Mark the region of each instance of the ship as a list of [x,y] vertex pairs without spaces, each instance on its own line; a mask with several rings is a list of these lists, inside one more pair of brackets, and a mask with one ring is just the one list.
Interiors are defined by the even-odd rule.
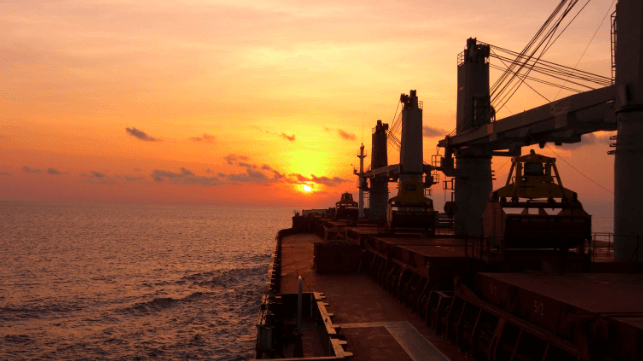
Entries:
[[[482,360],[642,361],[643,355],[643,250],[639,241],[643,231],[643,198],[638,188],[643,177],[643,153],[639,145],[643,135],[643,79],[638,75],[643,66],[643,5],[640,0],[619,0],[612,21],[613,74],[611,79],[546,62],[536,55],[558,34],[547,30],[558,28],[574,2],[563,0],[527,47],[507,65],[506,77],[489,90],[489,59],[501,48],[470,38],[458,59],[458,78],[456,130],[438,143],[444,152],[424,163],[422,137],[422,104],[415,90],[400,96],[401,116],[391,125],[378,120],[373,129],[370,168],[364,169],[364,146],[360,147],[358,179],[359,201],[356,206],[351,193],[344,193],[334,209],[298,212],[293,216],[291,228],[278,231],[257,321],[256,359],[291,360]],[[563,175],[558,172],[555,158],[521,150],[525,146],[580,142],[582,134],[617,130],[611,153],[615,156],[614,233],[592,234],[592,217],[583,208],[581,195],[563,185]],[[568,76],[592,80],[600,86],[503,119],[496,119],[499,92],[525,80],[530,72],[565,71]],[[493,190],[491,160],[494,156],[510,157],[512,167],[505,185]],[[441,212],[435,210],[429,189],[439,183],[454,193]],[[388,164],[387,150],[391,145],[400,151],[400,164]],[[389,183],[397,184],[397,195],[389,198]]]

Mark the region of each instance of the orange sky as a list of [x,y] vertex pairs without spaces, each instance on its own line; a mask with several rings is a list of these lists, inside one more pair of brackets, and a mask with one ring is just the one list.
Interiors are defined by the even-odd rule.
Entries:
[[[328,207],[346,190],[357,194],[351,164],[358,164],[355,155],[362,140],[370,154],[370,133],[377,118],[391,123],[400,94],[415,88],[424,104],[424,125],[448,133],[455,127],[456,57],[470,37],[519,52],[554,8],[559,0],[403,1],[375,3],[371,1],[170,1],[62,1],[0,2],[1,43],[0,100],[0,199],[58,200],[111,202],[282,205],[297,207]],[[545,59],[574,67],[610,6],[611,0],[592,1],[547,55]],[[579,146],[551,147],[570,164],[606,188],[613,189],[613,157],[607,155],[609,134],[596,134]],[[612,195],[585,178],[563,161],[558,161],[565,185],[579,192],[582,202],[611,209]],[[578,68],[610,76],[609,20],[605,21],[580,62]],[[498,119],[546,102],[527,89],[522,89],[498,115]],[[440,137],[425,137],[425,158],[428,162]],[[504,182],[509,166],[500,169],[507,159],[493,159],[498,179]],[[557,97],[558,89],[537,88],[550,99]],[[303,194],[301,183],[313,185],[313,193]],[[438,188],[434,192],[438,205],[445,194]],[[546,147],[541,153],[554,155]]]

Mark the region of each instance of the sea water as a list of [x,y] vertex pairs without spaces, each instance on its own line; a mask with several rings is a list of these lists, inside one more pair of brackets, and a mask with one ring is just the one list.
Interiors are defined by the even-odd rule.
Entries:
[[255,323],[277,230],[290,227],[292,210],[282,208],[51,203],[0,201],[0,360],[243,360],[252,356],[256,332]]
[[[277,230],[290,227],[291,208],[93,204],[14,202],[0,201],[0,360],[243,360],[252,356],[256,332],[255,322]],[[593,216],[594,232],[612,232],[611,216]]]

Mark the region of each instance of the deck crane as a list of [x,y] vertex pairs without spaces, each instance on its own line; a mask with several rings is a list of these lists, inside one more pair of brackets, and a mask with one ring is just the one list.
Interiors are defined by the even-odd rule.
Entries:
[[[493,55],[493,46],[469,38],[464,52],[458,58],[458,100],[456,133],[441,140],[438,145],[445,148],[445,155],[441,160],[441,171],[456,178],[456,232],[460,234],[482,234],[481,217],[491,191],[491,167],[490,160],[492,156],[520,156],[521,147],[537,144],[543,147],[547,143],[561,144],[579,142],[583,134],[599,131],[618,131],[611,153],[615,156],[614,177],[614,223],[616,258],[626,260],[636,253],[638,258],[643,258],[643,247],[638,246],[638,239],[643,238],[643,197],[639,185],[643,175],[643,149],[640,145],[643,138],[643,79],[640,75],[643,63],[643,3],[639,0],[619,0],[612,26],[615,80],[609,79],[608,85],[574,95],[495,121],[495,107],[503,107],[508,97],[499,96],[491,97],[489,83],[489,57]],[[573,2],[562,0],[562,13],[555,13],[537,35],[509,66],[504,85],[496,85],[493,89],[507,89],[509,97],[533,70],[547,71],[551,64],[542,65],[541,57],[558,35],[557,29]],[[587,75],[567,67],[554,68],[581,79]]]

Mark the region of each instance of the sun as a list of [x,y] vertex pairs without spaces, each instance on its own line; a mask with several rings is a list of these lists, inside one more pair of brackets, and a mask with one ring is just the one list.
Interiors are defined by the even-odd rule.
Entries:
[[306,192],[310,192],[312,191],[312,187],[310,185],[304,184],[301,186],[303,187],[303,191]]

